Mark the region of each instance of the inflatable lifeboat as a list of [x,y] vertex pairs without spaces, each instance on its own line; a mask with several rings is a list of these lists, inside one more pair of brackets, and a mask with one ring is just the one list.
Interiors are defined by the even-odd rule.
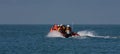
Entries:
[[[69,32],[69,34],[66,30],[66,27],[68,26],[63,25],[59,25],[55,24],[50,28],[50,32],[57,31],[61,33],[63,37],[68,38],[70,37],[81,36],[75,32]],[[70,27],[70,26],[69,25],[69,27]]]

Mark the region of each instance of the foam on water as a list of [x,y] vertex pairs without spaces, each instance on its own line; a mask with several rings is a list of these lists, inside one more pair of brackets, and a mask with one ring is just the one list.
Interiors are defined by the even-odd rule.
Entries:
[[113,39],[120,38],[116,36],[115,37],[109,36],[94,36],[98,38],[110,39],[112,38]]
[[57,31],[52,31],[54,32],[49,32],[47,36],[48,37],[63,37],[61,33]]

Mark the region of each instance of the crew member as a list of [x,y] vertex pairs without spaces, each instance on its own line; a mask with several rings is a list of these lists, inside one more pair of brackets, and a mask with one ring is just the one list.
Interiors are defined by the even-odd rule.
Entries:
[[65,26],[62,24],[60,24],[60,26],[59,33],[60,31],[63,35],[65,32]]
[[57,31],[60,32],[60,28],[61,29],[59,24],[58,27]]
[[72,36],[71,32],[72,34],[72,30],[70,26],[71,25],[67,25],[65,32],[66,32],[66,38],[67,38],[71,36]]

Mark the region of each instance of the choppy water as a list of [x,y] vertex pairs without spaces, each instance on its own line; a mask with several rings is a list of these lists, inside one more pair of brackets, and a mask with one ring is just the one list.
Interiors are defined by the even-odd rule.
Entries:
[[74,31],[75,31],[82,35],[84,37],[75,37],[69,38],[53,37],[47,37],[49,30],[52,25],[0,25],[0,54],[120,54],[120,25],[74,25]]

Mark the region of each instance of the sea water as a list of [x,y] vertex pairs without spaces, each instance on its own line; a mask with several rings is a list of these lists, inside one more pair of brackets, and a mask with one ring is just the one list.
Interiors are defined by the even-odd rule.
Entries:
[[[62,36],[56,35],[51,36],[49,32],[50,28],[53,25],[0,25],[0,54],[120,54],[120,25],[74,25],[73,31],[74,31],[81,35],[81,37],[78,36],[78,37],[63,38]],[[53,32],[52,34],[54,34]]]

